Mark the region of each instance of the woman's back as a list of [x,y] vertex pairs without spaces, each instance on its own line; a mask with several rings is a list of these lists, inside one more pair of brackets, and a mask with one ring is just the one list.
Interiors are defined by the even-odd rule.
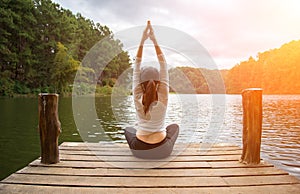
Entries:
[[[125,129],[125,133],[126,139],[134,155],[138,157],[148,157],[142,154],[137,154],[135,150],[152,150],[153,148],[164,147],[161,154],[156,151],[153,151],[153,157],[167,157],[170,153],[177,138],[179,129],[178,125],[165,126],[165,118],[168,104],[169,82],[168,68],[163,53],[158,45],[151,26],[149,22],[144,32],[137,54],[134,66],[133,77],[133,88],[134,104],[135,104],[137,120],[135,128],[129,128]],[[144,42],[149,36],[155,46],[157,57],[160,64],[160,69],[159,71],[152,67],[141,68],[143,46]],[[148,29],[151,32],[148,34]]]

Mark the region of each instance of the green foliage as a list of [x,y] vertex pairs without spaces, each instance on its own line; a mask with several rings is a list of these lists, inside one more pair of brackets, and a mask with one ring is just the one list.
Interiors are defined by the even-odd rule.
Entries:
[[99,86],[97,87],[96,90],[96,95],[111,95],[112,93],[112,87],[111,87],[107,85],[105,86],[101,86],[103,87]]
[[[75,15],[69,10],[64,9],[58,4],[54,3],[50,0],[0,0],[0,64],[1,86],[0,95],[11,95],[15,93],[25,94],[29,93],[50,92],[66,93],[71,92],[73,80],[76,72],[79,69],[80,79],[88,81],[90,74],[96,75],[92,67],[85,67],[79,68],[80,62],[91,48],[99,41],[105,37],[116,46],[111,48],[107,52],[108,56],[112,49],[118,49],[120,55],[105,68],[105,75],[99,78],[99,84],[104,79],[113,79],[122,71],[130,66],[128,54],[122,51],[122,46],[119,41],[113,39],[112,33],[108,27],[97,24],[90,20],[85,18],[79,13]],[[109,85],[113,85],[110,81]],[[110,47],[110,45],[105,46]]]
[[62,43],[58,42],[57,45],[57,52],[55,56],[53,66],[50,70],[51,78],[51,85],[54,86],[56,94],[57,93],[62,93],[67,92],[74,79],[75,74],[78,69],[80,62],[75,60],[67,53],[67,49]]
[[15,81],[14,84],[14,93],[21,94],[27,94],[31,93],[31,90],[25,85],[17,81]]
[[224,70],[220,72],[219,70],[211,70],[199,68],[183,67],[176,67],[178,68],[174,68],[169,71],[170,81],[170,92],[183,93],[208,94],[206,93],[224,93],[225,91],[224,87],[224,83],[220,74],[221,73],[225,72]]
[[244,89],[254,87],[258,87],[263,88],[264,93],[269,94],[300,94],[300,82],[298,81],[300,77],[300,40],[298,41],[293,41],[284,45],[277,49],[273,49],[262,53],[258,53],[257,60],[250,57],[248,61],[241,62],[240,64],[232,68],[227,74],[226,79],[227,93],[240,93]]
[[103,86],[108,86],[112,87],[115,83],[115,81],[124,71],[130,67],[130,61],[127,52],[122,51],[122,45],[119,40],[115,40],[110,37],[106,37],[96,44],[93,47],[87,54],[82,62],[82,66],[86,68],[94,70],[94,75],[89,75],[87,82],[92,83],[96,82]]
[[10,78],[13,80],[18,80],[21,82],[26,82],[27,75],[29,72],[30,67],[34,60],[31,56],[32,52],[31,48],[33,45],[36,33],[34,30],[34,26],[36,25],[37,21],[34,15],[35,11],[33,3],[31,0],[0,0],[1,7],[0,10],[0,56],[1,72],[10,71],[11,75]]
[[77,84],[73,87],[77,87],[74,89],[76,90],[72,92],[76,95],[83,95],[90,94],[94,92],[95,88],[92,84],[81,82]]
[[5,96],[13,96],[14,85],[14,81],[10,78],[11,74],[9,71],[3,71],[5,72],[0,72],[0,95]]
[[175,68],[170,71],[170,81],[171,91],[174,91],[172,84],[176,86],[177,90],[176,92],[183,93],[194,93],[189,90],[189,82],[195,90],[195,93],[223,93],[221,92],[211,92],[214,91],[222,91],[222,86],[218,84],[222,82],[215,80],[218,76],[217,74],[221,72],[226,88],[226,93],[233,94],[240,94],[244,88],[263,88],[263,92],[266,94],[300,94],[300,82],[298,81],[300,77],[300,39],[283,45],[279,48],[270,50],[262,53],[258,53],[256,60],[252,56],[246,61],[244,61],[230,69],[225,71],[223,70],[219,72],[216,70],[198,69],[186,67]]

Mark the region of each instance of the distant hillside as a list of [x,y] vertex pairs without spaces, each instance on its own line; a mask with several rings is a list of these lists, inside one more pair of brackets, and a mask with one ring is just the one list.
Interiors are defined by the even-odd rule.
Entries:
[[257,59],[250,57],[248,61],[244,61],[229,70],[211,70],[199,68],[185,67],[178,67],[170,70],[170,90],[177,93],[196,93],[200,94],[205,93],[225,93],[224,84],[226,89],[226,93],[233,94],[240,94],[243,89],[254,87],[258,87],[263,88],[263,92],[266,94],[300,94],[300,40],[298,41],[293,41],[284,45],[277,49],[272,49],[262,53],[258,53]]
[[174,68],[169,71],[170,81],[170,90],[171,92],[182,93],[195,93],[199,94],[216,93],[225,93],[225,86],[222,77],[226,74],[228,70],[210,70],[201,68],[183,67],[176,67],[178,68]]
[[230,69],[225,78],[226,87],[227,93],[240,93],[243,89],[251,87],[262,87],[265,94],[300,94],[300,39],[283,45],[277,49],[272,49],[268,51],[262,53],[258,53],[257,59],[250,57],[248,61],[241,62],[240,64]]

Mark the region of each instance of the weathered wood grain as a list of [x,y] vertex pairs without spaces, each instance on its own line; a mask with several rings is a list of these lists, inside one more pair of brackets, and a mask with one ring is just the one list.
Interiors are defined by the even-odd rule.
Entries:
[[262,124],[262,89],[254,88],[243,90],[242,94],[243,100],[242,98],[243,106],[243,135],[242,139],[243,143],[243,150],[241,158],[241,162],[252,165],[260,163],[260,150],[261,146]]
[[[283,171],[276,168],[272,165],[262,161],[259,165],[246,165],[239,162],[239,157],[241,153],[241,149],[237,147],[225,145],[220,146],[215,145],[203,152],[199,152],[200,145],[190,145],[178,156],[171,157],[173,160],[144,160],[133,157],[127,147],[123,145],[100,144],[71,143],[60,144],[60,162],[55,164],[43,164],[40,159],[33,161],[26,167],[18,171],[0,182],[0,193],[144,193],[221,193],[225,194],[234,193],[299,193],[300,189],[300,180]],[[103,154],[96,157],[89,147]],[[127,150],[126,154],[119,154]]]
[[59,136],[61,130],[60,127],[60,122],[58,116],[58,95],[56,94],[45,94],[43,93],[38,95],[38,101],[39,125],[40,140],[41,148],[41,162],[46,164],[50,164],[59,162],[58,136]]

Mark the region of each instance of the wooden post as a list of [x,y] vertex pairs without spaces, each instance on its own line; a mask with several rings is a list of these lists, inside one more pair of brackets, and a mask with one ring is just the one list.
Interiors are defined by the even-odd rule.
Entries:
[[249,88],[242,91],[243,116],[243,150],[240,162],[251,165],[255,165],[260,163],[260,149],[261,145],[262,123],[262,88]]
[[38,101],[39,123],[39,128],[41,148],[41,162],[45,164],[49,164],[58,163],[59,161],[58,137],[61,131],[60,126],[60,122],[58,116],[58,95],[56,94],[51,94],[43,93],[38,95]]

